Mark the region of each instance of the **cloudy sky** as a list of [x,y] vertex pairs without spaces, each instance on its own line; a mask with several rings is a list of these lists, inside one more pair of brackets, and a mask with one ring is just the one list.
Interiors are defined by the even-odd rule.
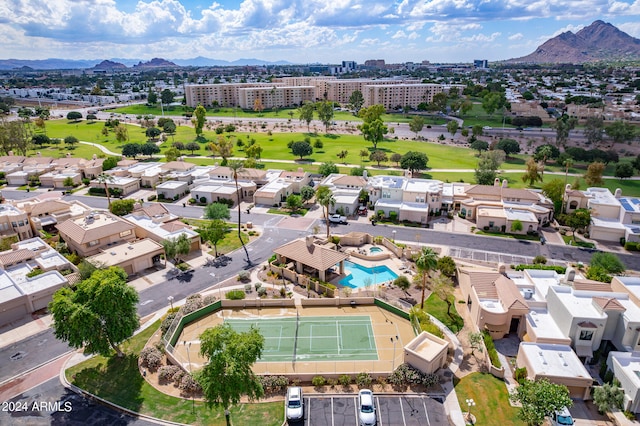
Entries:
[[0,8],[0,59],[43,59],[47,58],[88,59],[122,58],[147,60],[152,58],[183,59],[199,56],[233,61],[242,58],[253,58],[270,61],[284,60],[296,63],[336,63],[343,60],[385,59],[389,63],[428,60],[432,62],[469,62],[475,59],[497,60],[523,56],[532,52],[539,44],[564,31],[576,31],[598,19],[611,23],[632,36],[640,38],[640,0],[218,0],[1,0]]

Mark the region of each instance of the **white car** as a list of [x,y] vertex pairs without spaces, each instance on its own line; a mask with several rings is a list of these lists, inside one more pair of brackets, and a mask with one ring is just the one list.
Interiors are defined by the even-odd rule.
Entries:
[[334,223],[342,224],[346,224],[347,223],[347,219],[346,216],[342,216],[339,214],[334,214],[329,216],[329,222]]
[[372,391],[367,389],[361,389],[358,394],[358,416],[359,426],[375,426],[377,422],[376,415],[376,411],[374,399]]
[[567,426],[574,425],[574,421],[567,407],[563,407],[563,409],[559,411],[554,412],[551,417],[551,422],[552,426]]
[[287,420],[294,421],[303,419],[304,412],[302,391],[301,387],[289,387],[287,391],[286,400],[286,414]]

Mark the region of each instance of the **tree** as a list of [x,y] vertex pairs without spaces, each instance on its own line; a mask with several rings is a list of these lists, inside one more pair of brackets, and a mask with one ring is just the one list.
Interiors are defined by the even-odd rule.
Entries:
[[169,238],[162,241],[162,244],[164,248],[166,257],[173,259],[176,265],[182,262],[181,261],[180,256],[189,254],[191,247],[191,243],[189,239],[185,233],[181,233],[177,238]]
[[310,124],[313,119],[315,111],[315,105],[312,103],[307,101],[298,109],[299,121],[306,122],[308,130],[309,131]]
[[347,158],[348,152],[347,150],[341,150],[336,156],[342,160],[345,165],[347,164],[347,161],[345,161],[346,156]]
[[402,155],[398,153],[394,153],[390,156],[390,160],[396,164],[396,167],[398,167],[399,163],[402,158]]
[[112,175],[104,173],[102,173],[97,176],[96,175],[96,180],[99,184],[103,185],[105,190],[105,194],[107,198],[108,204],[108,205],[109,210],[111,206],[110,197],[110,191],[107,183],[111,183],[115,182],[115,178]]
[[400,161],[400,166],[404,169],[406,169],[410,171],[412,175],[416,172],[426,169],[428,161],[427,155],[421,152],[409,151],[403,155]]
[[636,169],[639,173],[640,171],[640,155],[639,153],[633,161],[632,164],[635,170]]
[[74,136],[68,136],[64,138],[64,143],[70,148],[68,149],[73,149],[79,142],[79,140]]
[[521,178],[524,183],[528,182],[528,186],[532,186],[535,182],[539,181],[543,181],[540,171],[540,166],[533,157],[529,157],[526,163],[526,170],[524,174],[523,174]]
[[325,132],[329,133],[328,132],[329,126],[333,123],[334,113],[334,106],[333,102],[327,101],[321,101],[316,103],[316,109],[318,116],[319,120],[324,124],[325,128]]
[[518,218],[511,223],[510,229],[512,233],[516,233],[522,231],[523,229],[523,225],[522,223]]
[[567,115],[563,115],[550,125],[551,127],[556,130],[556,147],[565,146],[569,135],[570,131],[574,129],[578,122],[577,117],[570,117]]
[[311,186],[305,185],[300,190],[301,202],[306,203],[310,200],[312,199],[315,194],[315,192]]
[[110,212],[118,216],[124,216],[131,213],[133,211],[135,200],[131,199],[123,199],[121,200],[115,200],[110,204],[109,209]]
[[408,278],[404,275],[400,275],[394,280],[393,284],[399,288],[406,293],[408,289],[409,289],[411,284]]
[[518,416],[522,420],[530,425],[540,425],[544,422],[545,418],[554,412],[573,405],[566,385],[554,384],[550,382],[546,379],[534,381],[528,379],[523,381],[520,386],[516,387],[514,392],[510,394],[510,398],[513,402],[520,403],[521,407]]
[[452,257],[448,256],[443,256],[437,260],[437,265],[436,269],[440,271],[444,275],[451,278],[455,276],[456,272],[456,266],[455,262]]
[[497,171],[501,164],[505,158],[504,152],[499,150],[495,150],[493,151],[488,151],[481,154],[475,172],[476,183],[483,185],[492,185],[497,175]]
[[175,94],[169,89],[165,89],[160,93],[160,98],[162,103],[167,105],[172,103],[174,99]]
[[334,206],[336,201],[331,190],[328,186],[319,186],[316,192],[316,200],[323,208],[323,215],[325,220],[326,226],[326,235],[328,239],[330,235],[330,223],[328,219],[329,206]]
[[427,283],[429,276],[430,271],[437,268],[438,254],[432,249],[427,247],[423,247],[418,257],[415,262],[422,280],[421,306],[420,309],[424,310],[425,291],[427,287]]
[[245,153],[248,158],[260,159],[263,149],[259,144],[255,143],[245,148]]
[[122,146],[122,155],[126,157],[130,157],[134,158],[139,154],[141,153],[141,145],[137,143],[128,143]]
[[548,144],[537,147],[533,158],[537,161],[540,161],[542,164],[542,178],[544,175],[544,169],[548,160],[551,158],[556,158],[559,156],[559,152],[558,148],[554,147],[555,146]]
[[194,141],[190,142],[185,145],[185,149],[191,151],[191,155],[195,155],[194,154],[195,151],[200,149],[200,145],[196,142],[192,142]]
[[476,137],[484,135],[483,134],[483,127],[480,125],[474,125],[472,128],[472,135]]
[[204,219],[210,219],[214,220],[219,219],[230,219],[230,210],[228,205],[224,203],[214,203],[208,204],[205,208],[203,214]]
[[136,306],[139,300],[137,291],[126,283],[127,275],[124,270],[118,267],[112,267],[94,271],[89,278],[80,282],[74,290],[70,287],[63,287],[54,293],[52,301],[49,305],[49,310],[52,314],[54,334],[58,339],[65,341],[73,348],[84,348],[85,353],[109,356],[111,349],[115,350],[119,357],[125,356],[118,345],[125,340],[132,336],[134,331],[139,327],[139,319],[137,315]]
[[364,104],[364,98],[362,92],[358,90],[354,90],[351,94],[349,98],[347,107],[352,110],[355,116],[357,116],[360,110]]
[[167,120],[169,121],[165,121],[163,125],[161,126],[164,132],[171,135],[175,134],[177,127],[174,121],[172,120]]
[[147,101],[149,104],[153,104],[157,103],[158,99],[158,97],[154,90],[150,88],[147,95]]
[[361,149],[359,153],[360,159],[361,157],[361,162],[363,162],[363,159],[370,156],[370,151],[367,149]]
[[601,143],[603,138],[604,122],[602,117],[588,117],[585,122],[584,133],[588,144],[597,146]]
[[117,142],[121,143],[125,141],[129,140],[128,130],[126,126],[122,124],[118,124],[115,128],[114,130]]
[[435,94],[432,99],[431,106],[430,104],[430,109],[434,111],[438,111],[444,113],[446,113],[447,106],[448,96],[446,93],[442,92]]
[[599,267],[603,269],[606,273],[611,274],[620,274],[625,272],[626,268],[624,264],[616,254],[609,252],[598,252],[593,254],[590,263],[590,267]]
[[300,196],[301,195],[293,194],[289,194],[291,195],[287,196],[286,201],[287,208],[291,210],[292,212],[296,212],[298,210],[302,207],[302,200]]
[[250,401],[264,396],[264,390],[259,379],[252,370],[252,365],[261,357],[264,345],[264,338],[253,325],[247,332],[235,332],[229,324],[221,324],[204,331],[200,336],[200,354],[208,360],[200,371],[196,372],[194,377],[202,389],[203,395],[208,405],[222,406],[226,412],[231,404],[237,404],[242,396],[246,395]]
[[501,150],[505,152],[507,159],[510,154],[515,154],[520,152],[520,146],[517,141],[513,139],[506,138],[500,140],[496,145],[495,150]]
[[459,128],[459,125],[457,121],[455,120],[450,120],[447,124],[447,130],[452,136],[453,138],[457,132]]
[[168,149],[164,151],[166,161],[168,162],[177,160],[177,158],[181,156],[181,154],[180,150],[175,147],[173,147]]
[[238,173],[244,171],[243,166],[243,162],[236,160],[235,161],[231,161],[228,165],[232,172],[235,184],[237,200],[238,218],[237,228],[238,238],[245,252],[247,265],[248,267],[252,264],[250,259],[249,254],[244,241],[242,237],[241,230],[241,196],[240,189],[238,185]]
[[617,120],[610,125],[605,128],[606,134],[616,143],[623,143],[632,140],[635,136],[635,126],[631,124],[621,120]]
[[69,176],[64,179],[63,184],[64,187],[73,187],[75,183],[74,182],[73,178],[70,176]]
[[200,232],[201,237],[206,241],[212,244],[214,248],[215,257],[218,257],[217,246],[218,243],[223,240],[229,228],[226,222],[220,219],[214,219],[205,226]]
[[487,151],[489,147],[489,146],[488,142],[481,140],[476,139],[470,144],[470,148],[478,151],[478,157],[482,152],[483,151]]
[[193,119],[194,126],[195,128],[195,132],[198,137],[202,134],[205,121],[206,121],[206,110],[203,105],[198,105],[195,109],[193,113],[194,118]]
[[313,153],[313,149],[310,143],[306,141],[297,141],[292,144],[291,149],[292,153],[297,156],[302,160],[305,156],[309,156]]
[[588,167],[584,177],[585,180],[588,186],[603,186],[603,181],[602,177],[605,169],[605,164],[601,162],[592,162]]
[[630,163],[618,163],[617,165],[616,163],[615,173],[615,177],[617,177],[621,179],[629,178],[633,176],[634,172],[634,168],[632,164]]
[[377,144],[383,140],[385,135],[388,133],[388,128],[381,119],[382,114],[385,112],[383,105],[373,105],[369,107],[361,109],[358,115],[363,119],[363,123],[358,125],[357,127],[362,133],[365,140],[371,142],[374,150],[377,150]]
[[564,193],[565,185],[561,179],[557,179],[557,178],[543,184],[542,189],[543,194],[553,201],[554,205],[554,209],[557,213],[561,211],[562,201]]
[[160,147],[154,143],[149,142],[140,145],[140,153],[147,156],[151,157],[155,154],[159,153],[160,151]]
[[593,390],[593,400],[600,413],[610,412],[616,409],[622,409],[624,400],[624,390],[612,384],[606,383],[602,386],[596,386]]
[[482,107],[491,117],[495,111],[500,109],[506,106],[506,99],[504,94],[499,92],[490,92],[485,95],[482,100]]
[[32,140],[33,144],[37,145],[40,148],[46,145],[49,145],[51,141],[50,142],[50,138],[47,135],[43,134],[37,134],[33,136]]
[[325,163],[324,163],[319,166],[318,173],[325,177],[329,176],[331,174],[335,174],[339,173],[339,171],[338,167],[335,163],[331,162],[327,162]]
[[375,151],[370,154],[370,160],[373,161],[377,162],[377,165],[380,166],[380,163],[388,161],[388,159],[387,154],[383,151]]
[[474,355],[474,350],[479,350],[482,354],[483,350],[483,346],[482,344],[483,340],[483,336],[482,333],[478,332],[472,332],[468,334],[468,339],[472,350],[471,355]]
[[411,131],[415,133],[416,139],[418,136],[419,132],[423,129],[425,122],[424,118],[421,116],[414,116],[409,124],[409,128]]
[[455,300],[454,295],[454,284],[450,277],[440,274],[438,274],[432,281],[431,286],[431,290],[436,296],[447,304],[447,315],[451,315],[450,309],[452,306],[452,299]]
[[591,220],[590,211],[586,209],[577,209],[567,216],[565,220],[566,225],[572,229],[573,240],[575,243],[575,233],[577,229],[581,229],[585,228],[589,225]]
[[160,135],[162,133],[160,129],[156,127],[150,127],[146,129],[145,134],[150,140],[156,140]]
[[70,111],[69,113],[68,111],[66,118],[71,121],[78,121],[82,119],[83,117],[82,113],[81,113],[77,111]]

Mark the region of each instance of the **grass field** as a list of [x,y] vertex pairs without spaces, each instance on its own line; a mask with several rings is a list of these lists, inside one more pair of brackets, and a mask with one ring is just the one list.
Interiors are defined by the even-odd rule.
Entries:
[[472,413],[476,418],[476,424],[481,425],[494,425],[525,426],[525,423],[521,421],[517,418],[518,408],[511,407],[508,400],[508,393],[504,382],[487,373],[472,373],[459,380],[455,386],[455,390],[457,394],[463,414],[466,415],[468,406],[464,403],[468,399],[473,399],[476,404],[472,409]]
[[451,296],[451,303],[452,303],[449,314],[447,314],[447,304],[434,293],[432,293],[425,301],[424,310],[439,320],[455,333],[457,333],[464,327],[464,319],[456,312],[455,305],[456,302],[453,296]]
[[[160,325],[159,321],[150,327],[123,344],[122,348],[126,355],[125,358],[96,356],[66,370],[65,374],[68,380],[78,387],[109,401],[131,410],[167,421],[199,425],[225,425],[224,409],[215,407],[209,408],[203,402],[169,396],[157,390],[143,379],[138,368],[138,354]],[[231,407],[231,418],[234,424],[273,426],[281,425],[284,417],[284,407],[281,401],[272,403],[242,404]]]

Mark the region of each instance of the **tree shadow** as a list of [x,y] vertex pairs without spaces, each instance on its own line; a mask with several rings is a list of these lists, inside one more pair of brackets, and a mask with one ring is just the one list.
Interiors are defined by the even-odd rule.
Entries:
[[329,139],[338,139],[342,136],[338,134],[332,134],[326,133],[322,136]]

